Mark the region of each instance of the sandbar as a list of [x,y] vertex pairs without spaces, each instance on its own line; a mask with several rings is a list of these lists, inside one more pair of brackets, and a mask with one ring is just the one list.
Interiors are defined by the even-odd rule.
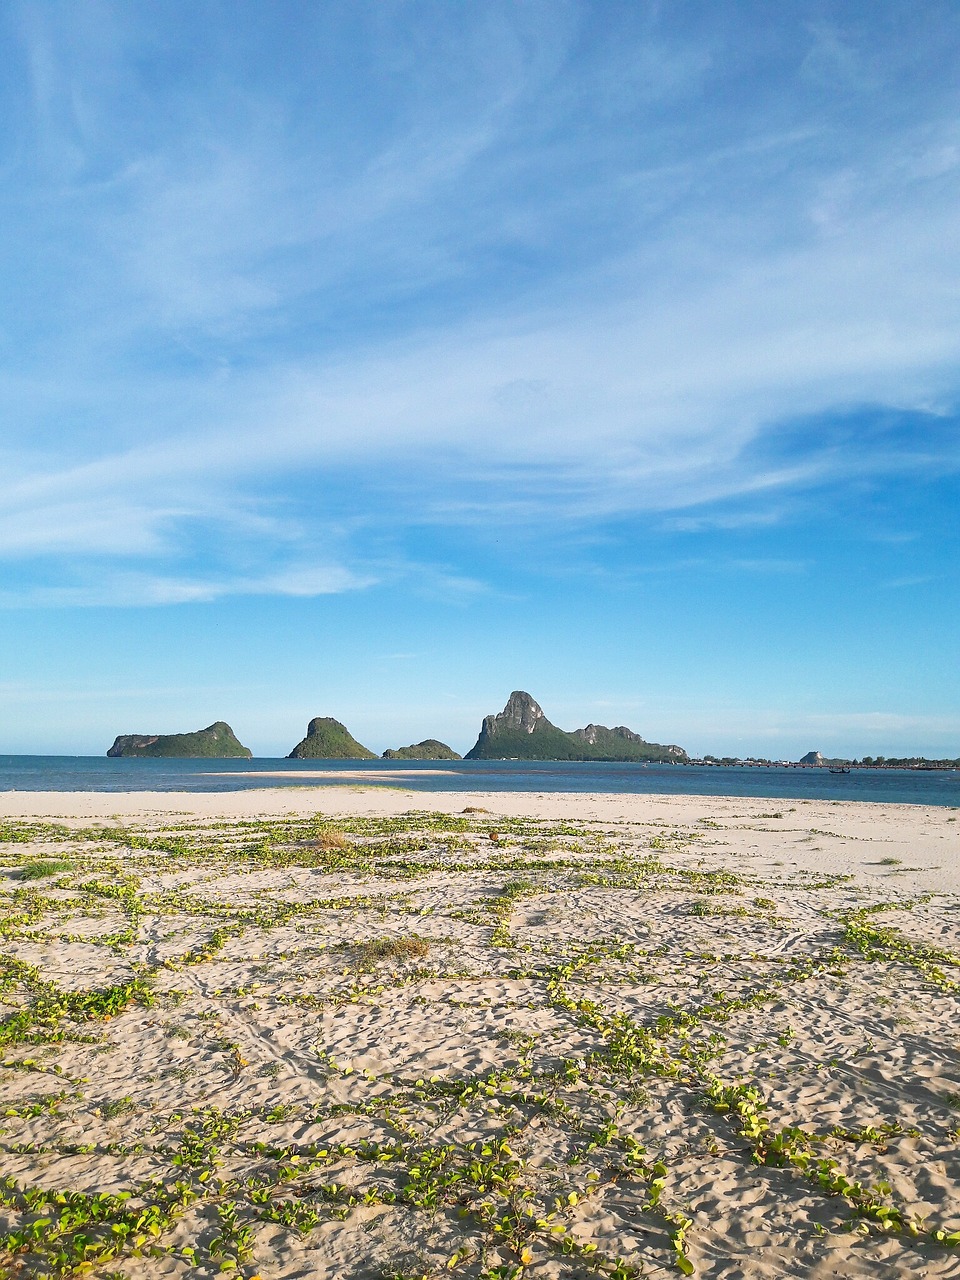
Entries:
[[389,780],[399,777],[420,777],[426,775],[444,775],[446,771],[434,769],[402,770],[278,770],[265,771],[220,771],[196,775],[220,778],[233,777],[256,778],[260,777],[279,778],[300,778],[304,779],[319,778],[370,780]]

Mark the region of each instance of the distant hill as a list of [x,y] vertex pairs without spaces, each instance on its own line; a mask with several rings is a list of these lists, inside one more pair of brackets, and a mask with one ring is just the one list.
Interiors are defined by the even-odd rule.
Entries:
[[672,760],[686,758],[686,753],[679,747],[648,743],[639,735],[624,726],[611,728],[590,724],[584,728],[573,731],[572,736],[585,744],[593,753],[589,758],[599,758],[610,761],[619,761],[661,759]]
[[229,725],[224,722],[216,722],[206,728],[191,733],[158,735],[141,735],[131,734],[118,736],[106,754],[110,757],[211,758],[252,758],[252,752],[240,743]]
[[428,739],[418,743],[396,749],[389,749],[383,752],[382,759],[448,760],[457,761],[463,758],[446,744],[434,739]]
[[797,763],[801,765],[810,765],[820,767],[845,767],[850,765],[851,761],[841,758],[824,757],[820,751],[810,751],[801,757]]
[[484,718],[477,742],[465,759],[571,760],[677,762],[687,760],[687,754],[681,747],[646,742],[641,736],[622,726],[612,729],[592,724],[572,732],[566,732],[551,723],[531,695],[522,691],[513,691],[502,712]]
[[316,717],[309,722],[306,737],[299,742],[288,755],[288,759],[306,759],[313,758],[336,759],[377,759],[375,754],[357,742],[342,723],[331,717]]

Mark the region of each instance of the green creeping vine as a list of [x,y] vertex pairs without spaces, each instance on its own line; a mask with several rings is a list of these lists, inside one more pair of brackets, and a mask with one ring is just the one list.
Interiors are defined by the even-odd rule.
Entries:
[[36,1187],[20,1188],[11,1178],[0,1179],[0,1204],[31,1220],[23,1227],[0,1236],[0,1265],[4,1254],[10,1259],[29,1253],[53,1276],[80,1274],[120,1257],[162,1257],[167,1251],[157,1242],[196,1195],[182,1182],[169,1187],[154,1183],[143,1184],[134,1192],[88,1194],[66,1191],[51,1191]]
[[0,1046],[5,1048],[20,1043],[49,1043],[64,1038],[63,1022],[83,1023],[96,1020],[105,1021],[120,1014],[133,1004],[149,1007],[154,1003],[154,995],[148,980],[139,976],[107,988],[65,993],[53,983],[42,979],[37,967],[25,965],[9,957],[0,957],[0,965],[6,974],[14,973],[33,997],[25,1007],[0,1020]]
[[[682,1275],[694,1274],[699,1216],[684,1201],[685,1177],[718,1150],[716,1114],[732,1124],[755,1165],[788,1169],[853,1212],[867,1230],[900,1239],[904,1247],[960,1245],[960,1232],[928,1226],[879,1179],[869,1184],[846,1175],[826,1144],[869,1144],[879,1156],[904,1129],[895,1122],[822,1134],[770,1123],[758,1062],[780,1049],[785,1071],[821,1070],[802,1028],[783,1027],[782,1011],[807,983],[808,1000],[829,1002],[863,974],[862,960],[899,966],[950,995],[955,953],[908,940],[872,918],[890,904],[868,904],[847,877],[798,876],[775,886],[713,861],[708,833],[654,822],[597,827],[480,815],[412,813],[400,817],[180,823],[153,829],[18,822],[0,825],[0,855],[11,873],[0,881],[1,1078],[19,1090],[1,1113],[0,1150],[31,1170],[91,1155],[117,1178],[131,1157],[152,1175],[116,1195],[0,1182],[0,1269],[56,1278],[95,1273],[137,1257],[148,1274],[173,1266],[250,1275],[256,1269],[259,1236],[278,1227],[298,1236],[376,1205],[371,1231],[397,1210],[453,1232],[455,1243],[385,1276],[461,1275],[466,1280],[534,1280],[546,1265],[562,1276],[631,1280],[664,1259]],[[50,978],[62,943],[99,947],[108,964],[126,960],[126,977],[102,988],[71,992]],[[375,1053],[398,1019],[450,1046],[450,1066],[427,1080],[416,1060],[386,1069]],[[599,1249],[589,1223],[617,1186],[644,1225],[645,1242],[625,1257]],[[122,1054],[134,1024],[157,1061],[147,1078],[125,1077],[112,1098],[87,1090],[101,1054]],[[814,907],[818,924],[790,955],[780,949],[795,901]],[[662,1099],[692,1113],[688,1134],[656,1139]],[[546,901],[556,929],[524,929],[515,906],[533,895]],[[23,1098],[25,1072],[58,1075],[57,1092]],[[349,1061],[351,1028],[369,1036],[373,1066]],[[459,1053],[499,1045],[497,1062],[466,1071]],[[28,867],[56,865],[56,882],[32,888]],[[197,1223],[194,1242],[180,1246],[188,1221]]]
[[497,921],[490,940],[493,947],[512,947],[516,945],[510,933],[510,918],[514,907],[518,900],[537,891],[538,886],[533,882],[524,879],[507,882],[497,897],[488,901],[487,907]]
[[759,1090],[754,1086],[743,1084],[725,1085],[717,1077],[710,1077],[703,1098],[704,1105],[717,1114],[731,1116],[736,1122],[738,1135],[750,1141],[754,1163],[771,1166],[789,1166],[798,1170],[828,1195],[845,1198],[858,1216],[878,1224],[884,1231],[905,1233],[915,1238],[925,1234],[936,1243],[951,1247],[960,1244],[960,1231],[937,1229],[925,1233],[922,1219],[886,1202],[891,1190],[889,1182],[880,1181],[869,1187],[842,1174],[835,1159],[815,1156],[812,1147],[840,1137],[849,1142],[867,1142],[880,1145],[900,1128],[896,1125],[884,1125],[882,1131],[870,1128],[858,1132],[834,1129],[827,1135],[811,1134],[795,1126],[774,1130],[764,1116],[767,1106]]
[[843,920],[843,940],[854,947],[866,961],[897,962],[913,968],[938,989],[947,994],[954,994],[960,991],[960,983],[948,978],[942,966],[960,967],[960,956],[952,952],[910,941],[893,928],[872,925],[868,917],[879,909],[889,909],[889,904],[880,904],[875,908],[852,913]]

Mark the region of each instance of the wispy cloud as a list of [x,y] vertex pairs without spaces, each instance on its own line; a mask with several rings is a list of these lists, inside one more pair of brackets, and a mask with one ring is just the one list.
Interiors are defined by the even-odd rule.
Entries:
[[[0,556],[74,565],[56,585],[43,576],[13,596],[43,602],[212,600],[238,590],[296,595],[366,583],[371,540],[399,527],[587,523],[619,514],[658,512],[675,533],[774,527],[792,494],[869,477],[957,470],[960,319],[948,281],[959,273],[960,141],[947,88],[906,76],[899,48],[882,25],[784,24],[776,93],[762,40],[737,55],[753,67],[758,102],[741,102],[722,25],[673,21],[654,7],[616,14],[623,30],[602,35],[590,5],[492,6],[455,23],[438,5],[424,19],[338,5],[299,29],[334,86],[320,89],[307,54],[283,78],[262,75],[259,42],[277,38],[266,17],[241,22],[217,52],[193,26],[199,53],[178,47],[173,71],[164,21],[116,4],[76,5],[56,22],[26,4],[15,27],[27,111],[2,168],[13,231],[1,281],[27,302],[3,319],[12,368],[0,385],[5,434],[0,492]],[[334,27],[368,59],[353,81],[323,55]],[[910,430],[836,430],[826,420],[880,420],[909,418]],[[44,266],[34,289],[21,289],[24,252]],[[902,110],[879,121],[878,104],[895,80]],[[925,46],[933,36],[920,16],[914,37]],[[126,563],[106,579],[100,563]]]
[[42,585],[32,582],[17,589],[0,589],[0,608],[129,607],[207,603],[233,596],[273,595],[305,598],[361,590],[377,582],[374,576],[362,576],[340,566],[312,567],[295,570],[288,569],[258,578],[244,577],[216,580],[205,578],[174,577],[137,572],[98,574],[96,582],[88,581],[78,585]]
[[744,572],[760,574],[799,574],[809,571],[811,564],[811,560],[789,559],[780,559],[769,557],[758,557],[749,559],[736,559],[731,562],[731,567]]
[[955,714],[940,715],[934,714],[912,715],[881,711],[842,712],[811,714],[806,721],[812,729],[820,728],[833,734],[859,732],[872,735],[885,735],[901,737],[908,734],[918,736],[960,734],[960,717]]
[[713,530],[734,530],[768,528],[779,524],[787,512],[781,507],[763,510],[737,510],[733,511],[715,510],[691,515],[673,516],[665,518],[660,527],[670,532],[697,534]]
[[938,575],[926,573],[907,575],[890,580],[883,584],[886,588],[898,590],[910,587],[924,585],[930,582],[937,580]]

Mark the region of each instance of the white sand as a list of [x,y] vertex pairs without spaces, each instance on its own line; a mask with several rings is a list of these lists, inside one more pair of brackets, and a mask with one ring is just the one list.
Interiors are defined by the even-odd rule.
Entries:
[[[718,822],[728,835],[735,858],[757,860],[757,867],[789,867],[828,872],[854,871],[867,878],[895,876],[901,891],[960,892],[960,811],[942,807],[860,802],[728,797],[518,792],[426,792],[410,788],[357,786],[268,788],[216,793],[168,792],[0,792],[0,817],[150,820],[171,816],[200,819],[335,815],[398,815],[417,809],[456,815],[470,805],[508,816],[615,823],[656,823],[679,827],[695,825],[702,819]],[[899,858],[900,868],[880,865],[883,858]]]
[[[125,1206],[167,1203],[148,1179],[183,1183],[189,1203],[162,1213],[153,1256],[136,1256],[130,1240],[99,1268],[134,1278],[213,1273],[232,1256],[245,1277],[676,1276],[676,1239],[701,1277],[960,1276],[960,1253],[935,1235],[960,1228],[958,1009],[960,814],[943,808],[740,798],[447,793],[340,787],[209,793],[7,793],[1,797],[0,892],[7,977],[0,1089],[1,1163],[20,1188],[134,1194]],[[82,1216],[58,1238],[58,1206],[27,1205],[8,1188],[3,1231],[52,1218],[0,1274],[35,1275],[82,1229],[96,1243],[117,1233]],[[84,995],[142,975],[155,1003],[122,1002],[109,1020]],[[59,856],[73,864],[48,878],[21,881],[18,867]],[[488,810],[451,825],[416,813],[460,815],[467,807]]]

